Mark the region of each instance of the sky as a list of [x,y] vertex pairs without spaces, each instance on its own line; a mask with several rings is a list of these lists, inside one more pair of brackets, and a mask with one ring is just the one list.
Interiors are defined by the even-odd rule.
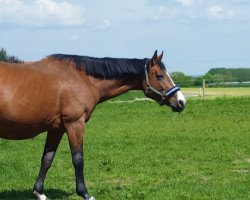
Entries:
[[27,61],[39,60],[51,54],[60,53],[92,56],[97,57],[142,58],[151,58],[155,50],[164,51],[164,56],[163,60],[169,72],[179,71],[189,75],[201,75],[207,72],[210,68],[219,67],[250,67],[250,0],[244,0],[135,0],[31,0],[0,0],[0,46],[6,49],[9,54],[16,55],[21,59]]

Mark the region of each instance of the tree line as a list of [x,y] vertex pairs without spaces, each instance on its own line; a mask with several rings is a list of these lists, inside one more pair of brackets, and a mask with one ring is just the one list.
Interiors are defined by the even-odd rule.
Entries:
[[9,55],[5,49],[3,48],[1,48],[0,51],[0,61],[2,61],[12,63],[22,63],[23,61],[18,58],[19,57],[13,55]]
[[250,68],[213,68],[209,70],[207,74],[211,76],[211,78],[215,79],[224,80],[222,81],[234,80],[236,82],[240,82],[249,81],[250,79]]
[[186,75],[182,72],[175,72],[171,73],[171,75],[176,84],[182,87],[198,87],[202,86],[203,82],[203,78],[208,86],[227,86],[231,87],[236,86],[250,86],[250,68],[211,68],[205,75],[196,77],[192,76]]

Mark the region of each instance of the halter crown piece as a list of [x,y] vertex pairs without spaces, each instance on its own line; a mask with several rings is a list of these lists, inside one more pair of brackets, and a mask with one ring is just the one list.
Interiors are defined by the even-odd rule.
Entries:
[[148,90],[150,90],[161,97],[162,98],[161,101],[156,101],[161,105],[163,105],[165,100],[172,97],[173,95],[179,91],[180,91],[180,88],[177,86],[175,86],[168,90],[163,92],[161,92],[151,86],[149,82],[147,67],[147,62],[145,65],[145,73],[146,87],[145,94],[147,94]]

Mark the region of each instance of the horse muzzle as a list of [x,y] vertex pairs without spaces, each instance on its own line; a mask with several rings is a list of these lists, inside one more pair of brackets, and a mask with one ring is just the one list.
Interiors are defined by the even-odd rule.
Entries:
[[173,112],[182,112],[185,108],[185,101],[183,100],[178,100],[177,104],[174,106],[170,105],[171,107]]

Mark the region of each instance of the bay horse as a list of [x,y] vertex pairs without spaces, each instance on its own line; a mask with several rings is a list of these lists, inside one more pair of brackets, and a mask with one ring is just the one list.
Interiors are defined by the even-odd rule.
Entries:
[[68,137],[76,179],[76,190],[77,194],[86,200],[95,200],[89,194],[85,185],[84,176],[84,157],[83,150],[84,130],[85,124],[89,119],[97,104],[124,93],[130,90],[142,90],[148,98],[153,99],[161,105],[166,105],[171,107],[174,112],[181,112],[185,107],[185,99],[178,86],[176,86],[167,72],[162,61],[163,52],[158,56],[156,50],[151,59],[146,59],[96,58],[84,56],[56,54],[47,57],[37,62],[14,64],[0,62],[0,138],[15,140],[20,140],[32,138],[41,133],[47,132],[47,136],[39,173],[32,192],[37,196],[38,200],[47,200],[42,187],[47,173],[51,165],[58,146],[65,131]]

